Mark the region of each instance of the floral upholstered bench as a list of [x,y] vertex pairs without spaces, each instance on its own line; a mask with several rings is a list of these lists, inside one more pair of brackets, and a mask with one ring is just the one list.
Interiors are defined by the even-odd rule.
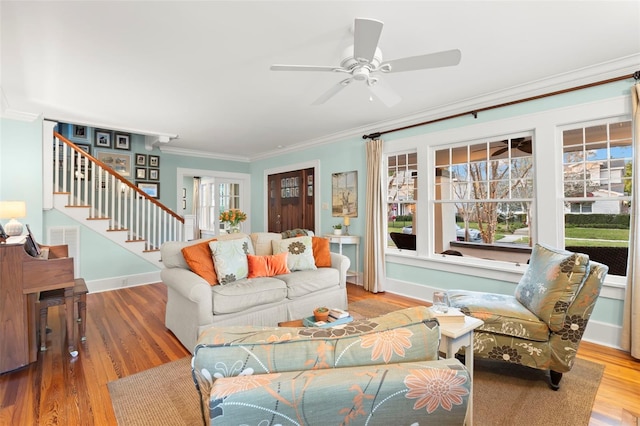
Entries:
[[430,424],[463,424],[468,403],[470,383],[469,373],[457,359],[438,359],[439,325],[427,308],[417,306],[368,320],[359,320],[333,328],[290,328],[238,327],[211,328],[202,333],[194,352],[193,376],[202,399],[203,417],[206,424],[254,424],[313,425],[348,424],[423,424],[427,418]]

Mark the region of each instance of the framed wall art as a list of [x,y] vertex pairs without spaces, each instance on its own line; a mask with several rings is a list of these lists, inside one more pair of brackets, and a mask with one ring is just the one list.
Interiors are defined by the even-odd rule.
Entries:
[[107,151],[96,151],[96,158],[122,176],[125,177],[131,176],[132,168],[132,155],[130,154],[119,153]]
[[107,130],[95,129],[94,136],[95,134],[94,143],[95,147],[112,149],[112,132]]
[[137,187],[142,191],[148,195],[150,197],[155,198],[159,198],[159,183],[155,182],[136,182]]
[[149,171],[149,180],[155,180],[153,181],[159,180],[159,176],[160,170],[158,169],[150,168]]
[[145,168],[136,167],[136,179],[140,179],[145,180],[147,179],[147,169]]
[[160,156],[150,155],[148,157],[149,163],[149,167],[159,167],[160,161]]
[[130,134],[120,133],[116,133],[115,136],[115,143],[114,148],[117,149],[125,150],[129,150],[131,149],[131,145],[130,141],[131,137]]
[[145,154],[136,153],[135,156],[135,162],[136,166],[146,166],[147,164],[147,155]]
[[346,216],[351,217],[358,217],[357,176],[357,171],[348,172],[332,173],[332,217],[342,217]]
[[87,131],[87,126],[76,125],[72,125],[72,135],[74,138],[81,139],[86,139],[88,138]]

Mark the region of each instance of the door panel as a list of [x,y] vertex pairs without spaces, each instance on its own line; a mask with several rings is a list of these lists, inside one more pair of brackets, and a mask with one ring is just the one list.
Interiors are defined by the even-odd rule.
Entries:
[[292,229],[299,228],[314,230],[315,220],[314,183],[314,168],[299,170],[281,173],[268,176],[268,232],[281,232]]

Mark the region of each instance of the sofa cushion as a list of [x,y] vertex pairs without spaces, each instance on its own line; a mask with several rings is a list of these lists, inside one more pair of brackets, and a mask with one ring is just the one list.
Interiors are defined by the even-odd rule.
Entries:
[[562,328],[566,311],[589,272],[589,257],[583,254],[570,252],[536,244],[533,249],[529,266],[523,275],[515,291],[515,298],[548,325],[554,332]]
[[249,272],[247,278],[268,277],[283,274],[289,274],[290,272],[287,266],[287,259],[288,253],[284,252],[276,255],[258,256],[247,254],[248,268]]
[[305,270],[316,270],[315,260],[313,256],[312,237],[308,236],[303,236],[301,237],[291,238],[278,241],[276,240],[272,241],[273,253],[274,254],[285,252],[289,252],[287,264],[290,271]]
[[213,314],[226,314],[244,311],[254,307],[282,301],[286,298],[287,292],[287,288],[285,283],[279,279],[267,277],[262,278],[246,279],[236,281],[225,285],[221,285],[212,287]]
[[274,254],[272,247],[272,240],[282,240],[282,236],[278,233],[260,232],[250,234],[255,254],[261,256]]
[[458,290],[448,290],[448,295],[451,306],[458,308],[467,315],[483,320],[484,324],[477,329],[499,334],[535,341],[548,342],[550,331],[548,325],[517,301],[514,296],[481,292]]
[[209,246],[209,242],[217,240],[214,238],[199,243],[182,248],[182,253],[191,271],[202,277],[204,279],[212,286],[218,284],[218,279],[216,273],[212,254]]
[[286,283],[287,287],[287,299],[294,299],[305,296],[320,290],[339,286],[339,270],[332,268],[319,268],[315,270],[297,271],[287,275],[279,275],[276,277]]
[[324,267],[331,267],[331,262],[330,241],[328,238],[312,236],[312,248],[315,264],[317,268]]
[[224,285],[234,281],[246,278],[248,274],[248,269],[247,254],[253,254],[252,244],[249,238],[245,238],[222,241],[213,241],[209,243],[212,254],[214,259],[214,263],[219,283]]

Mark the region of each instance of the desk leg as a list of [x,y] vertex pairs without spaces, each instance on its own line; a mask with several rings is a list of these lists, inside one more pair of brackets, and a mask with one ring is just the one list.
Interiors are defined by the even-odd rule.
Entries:
[[74,307],[74,291],[73,287],[66,287],[65,290],[65,302],[66,324],[68,344],[68,348],[69,354],[73,357],[77,356],[78,353],[75,346],[75,334]]

